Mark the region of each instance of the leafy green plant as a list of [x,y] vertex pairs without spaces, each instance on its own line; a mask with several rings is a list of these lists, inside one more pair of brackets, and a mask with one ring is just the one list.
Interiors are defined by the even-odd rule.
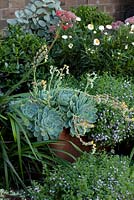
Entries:
[[[102,145],[110,143],[112,144],[121,143],[123,142],[124,146],[123,144],[122,150],[126,146],[129,151],[131,151],[131,147],[133,143],[133,139],[134,121],[133,122],[134,113],[133,100],[134,86],[132,80],[123,78],[124,77],[119,77],[111,76],[106,73],[101,76],[98,76],[95,82],[94,81],[94,86],[93,88],[89,87],[87,90],[89,94],[95,95],[96,99],[98,96],[98,103],[99,103],[97,107],[98,111],[98,116],[97,121],[93,130],[92,129],[93,138],[96,138],[96,142],[98,139]],[[85,86],[86,82],[86,78],[82,77],[81,83],[79,84],[82,90]],[[120,148],[119,149],[122,151]]]
[[[28,133],[24,126],[19,121],[15,113],[11,113],[9,109],[9,101],[13,101],[17,98],[23,98],[26,94],[16,94],[16,90],[24,84],[29,78],[32,73],[35,74],[35,71],[42,61],[47,62],[47,53],[48,49],[47,49],[46,45],[43,45],[36,54],[31,64],[28,63],[29,69],[25,72],[20,80],[10,88],[5,91],[0,93],[0,108],[1,106],[0,115],[0,119],[1,123],[0,130],[0,160],[2,161],[0,164],[0,172],[1,178],[0,183],[0,187],[5,187],[9,190],[12,187],[22,187],[26,189],[25,184],[30,183],[31,179],[33,176],[37,178],[41,173],[42,160],[46,158],[46,162],[52,160],[54,161],[54,159],[51,160],[52,157],[48,155],[48,149],[47,145],[49,141],[38,142],[34,140],[30,140]],[[54,41],[52,44],[53,45]]]
[[[97,144],[97,148],[104,148],[106,147],[108,151],[113,147],[117,153],[122,154],[129,155],[133,147],[134,141],[134,136],[133,132],[134,128],[134,108],[133,104],[134,96],[134,86],[133,82],[130,78],[118,77],[110,75],[107,72],[100,76],[98,74],[97,77],[93,83],[93,87],[88,87],[86,92],[93,96],[96,102],[97,110],[97,119],[95,123],[91,133],[93,141]],[[72,76],[64,81],[65,87],[69,86],[73,83],[75,88],[79,88],[82,90],[84,90],[87,83],[87,73],[81,77],[81,81],[77,80]],[[91,85],[92,81],[93,74],[88,74],[88,78]]]
[[59,0],[39,0],[41,1],[35,0],[31,0],[29,4],[23,9],[25,10],[19,10],[15,12],[15,14],[16,18],[7,20],[8,23],[14,25],[18,24],[19,25],[22,27],[25,32],[33,33],[36,34],[41,37],[45,37],[46,39],[50,39],[50,36],[52,33],[50,29],[50,27],[56,26],[58,23],[58,19],[56,15],[56,10],[60,10],[61,9]]
[[[97,76],[97,78],[95,82],[94,83],[94,87],[92,88],[89,87],[88,90],[89,93],[93,95],[104,94],[105,94],[109,95],[113,97],[121,102],[125,102],[128,106],[129,108],[133,107],[134,95],[134,85],[132,80],[130,77],[126,78],[122,77],[118,77],[111,75],[107,73],[102,74],[104,75]],[[81,77],[81,83],[79,84],[81,88],[82,89],[83,89],[86,83],[86,77],[82,76],[84,77]]]
[[[33,62],[33,58],[38,50],[47,42],[45,40],[40,38],[35,35],[27,33],[28,34],[23,33],[20,27],[16,26],[12,26],[8,28],[8,33],[6,37],[1,38],[0,51],[0,78],[1,76],[0,83],[0,88],[3,93],[4,93],[15,84],[17,84],[19,80],[23,78],[27,74],[31,67],[31,63]],[[26,88],[28,87],[28,81],[25,85],[25,89]],[[24,86],[22,89],[21,87],[21,91],[23,90],[24,92]],[[42,71],[43,74],[42,70],[39,71],[41,72]],[[29,78],[30,80],[30,75]],[[20,88],[16,88],[19,89],[20,89]]]
[[14,190],[7,191],[9,190],[0,189],[0,196],[1,200],[9,199],[7,200],[11,199],[15,199],[18,198],[22,200],[27,199],[28,200],[29,199],[26,194],[23,190],[13,191]]
[[74,12],[76,15],[77,16],[81,18],[81,20],[79,24],[79,25],[81,29],[85,29],[85,25],[86,27],[87,25],[93,23],[91,24],[100,25],[104,25],[111,24],[113,20],[112,16],[111,16],[105,12],[100,11],[97,7],[93,6],[88,6],[90,5],[86,6],[82,5],[75,8],[71,8],[72,12]]
[[[101,146],[107,146],[109,145],[114,147],[115,145],[119,144],[123,141],[131,141],[134,137],[133,131],[134,129],[133,115],[133,111],[127,111],[128,109],[126,103],[118,104],[118,101],[113,101],[112,105],[109,99],[107,102],[108,103],[99,103],[97,109],[98,107],[98,111],[97,115],[98,117],[95,127],[92,131],[91,137],[94,139],[95,143],[98,143],[100,147]],[[125,109],[127,114],[123,114],[125,113]],[[107,98],[106,95],[105,98]]]
[[98,73],[103,74],[104,72],[108,72],[112,74],[124,76],[132,76],[133,72],[133,44],[134,46],[133,39],[134,36],[133,31],[133,25],[122,22],[114,22],[107,24],[97,24],[91,22],[85,26],[84,30],[80,27],[80,23],[84,23],[82,19],[77,21],[78,17],[77,16],[76,21],[72,27],[66,30],[64,30],[59,33],[59,37],[52,50],[50,54],[52,58],[55,65],[60,67],[65,64],[69,65],[70,69],[70,72],[78,78],[85,72],[92,72],[94,71]]
[[126,157],[120,157],[116,155],[115,156],[111,156],[104,153],[100,154],[89,154],[85,153],[84,155],[79,158],[77,162],[73,164],[69,167],[58,166],[51,170],[44,170],[44,180],[42,184],[35,182],[33,184],[33,189],[31,189],[32,195],[36,200],[45,199],[53,200],[54,199],[65,200],[72,199],[76,200],[77,199],[93,199],[91,200],[102,199],[108,200],[110,199],[114,200],[119,199],[126,200],[132,200],[134,195],[133,184],[134,186],[134,180],[130,176],[130,170],[129,165],[130,159]]
[[130,77],[133,72],[133,41],[133,36],[134,38],[132,25],[127,25],[122,22],[116,29],[114,24],[109,25],[96,27],[93,25],[88,27],[89,29],[89,33],[91,36],[86,38],[85,41],[84,45],[85,49],[82,56],[84,58],[82,59],[86,61],[86,66],[91,69],[95,71],[100,73],[107,72],[117,75],[127,76],[128,74]]
[[8,189],[15,188],[13,189],[23,187],[26,191],[26,184],[30,184],[32,177],[36,178],[40,176],[42,167],[42,160],[46,161],[48,164],[53,162],[52,156],[49,155],[48,146],[49,141],[39,142],[30,139],[29,135],[28,135],[27,131],[18,120],[18,119],[14,113],[10,113],[8,107],[9,102],[14,100],[13,99],[18,95],[11,96],[3,95],[4,96],[0,96],[0,105],[1,109],[0,114],[0,125],[1,123],[0,130],[0,161],[1,159],[0,168],[0,174],[1,178],[0,183],[0,188],[4,188]]
[[[133,141],[134,135],[133,136],[134,124],[134,113],[133,100],[134,86],[132,80],[123,78],[124,77],[119,77],[111,76],[106,73],[102,75],[97,77],[94,82],[92,87],[88,87],[87,90],[88,93],[94,96],[97,104],[97,119],[94,127],[92,130],[92,139],[95,140],[98,145],[107,146],[113,145],[114,146],[118,145],[118,152],[126,154],[130,154],[131,149],[133,145]],[[87,75],[81,77],[81,81],[78,81],[71,77],[72,78],[63,83],[67,85],[71,82],[75,83],[75,87],[81,88],[82,91],[85,87],[87,80]],[[88,78],[91,84],[92,81],[90,80],[91,74]]]

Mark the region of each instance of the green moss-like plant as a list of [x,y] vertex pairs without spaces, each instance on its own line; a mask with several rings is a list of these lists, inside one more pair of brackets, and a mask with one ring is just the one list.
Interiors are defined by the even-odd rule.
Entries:
[[130,160],[126,157],[113,156],[109,156],[104,153],[100,154],[89,154],[85,153],[81,158],[79,158],[77,162],[73,164],[69,167],[59,166],[56,167],[52,170],[44,170],[44,174],[45,174],[43,182],[41,186],[39,183],[34,183],[34,188],[38,188],[39,193],[35,190],[31,190],[33,196],[38,200],[42,199],[55,200],[70,200],[68,199],[77,200],[95,200],[99,199],[104,200],[115,200],[119,199],[124,200],[133,200],[134,194],[134,179],[130,175],[130,170],[129,166]]

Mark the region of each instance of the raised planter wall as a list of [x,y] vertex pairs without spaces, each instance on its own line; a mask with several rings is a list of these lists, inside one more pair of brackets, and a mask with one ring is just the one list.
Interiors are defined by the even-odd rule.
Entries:
[[[130,16],[134,15],[134,1],[132,0],[61,0],[62,4],[62,6],[64,9],[68,9],[71,7],[76,7],[79,5],[88,5],[95,6],[99,7],[100,10],[107,12],[113,16],[116,18],[114,19],[123,19],[129,16]],[[23,7],[31,0],[0,0],[0,29],[1,29],[7,26],[6,20],[9,18],[14,18],[14,14],[15,10],[21,9],[25,8]]]

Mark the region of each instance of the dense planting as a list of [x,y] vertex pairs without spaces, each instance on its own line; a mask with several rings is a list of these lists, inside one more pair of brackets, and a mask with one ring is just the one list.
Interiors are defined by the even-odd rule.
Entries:
[[[9,25],[5,36],[1,36],[0,41],[0,144],[0,189],[0,198],[12,197],[7,194],[13,195],[13,191],[17,189],[14,198],[23,198],[39,200],[40,199],[61,200],[74,199],[84,200],[88,199],[97,200],[101,199],[110,200],[134,200],[134,185],[133,181],[134,173],[133,161],[134,151],[134,81],[133,77],[134,69],[134,17],[130,17],[124,21],[116,21],[109,15],[93,7],[81,6],[70,11],[61,9],[59,1],[47,0],[31,0],[29,4],[21,11],[15,11],[16,19],[8,20],[13,25]],[[50,145],[59,142],[60,133],[67,128],[69,136],[80,140],[81,145],[85,145],[85,149],[90,149],[90,153],[86,154],[79,158],[77,162],[71,165],[64,160],[56,157]],[[79,155],[84,153],[74,144],[72,144],[74,148],[78,150]]]

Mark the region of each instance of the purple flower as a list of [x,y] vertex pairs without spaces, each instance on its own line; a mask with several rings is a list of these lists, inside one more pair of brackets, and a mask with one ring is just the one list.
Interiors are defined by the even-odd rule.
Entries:
[[114,22],[111,24],[113,29],[116,30],[122,25],[125,24],[121,21],[118,21]]
[[130,17],[125,20],[125,23],[134,24],[134,16]]

